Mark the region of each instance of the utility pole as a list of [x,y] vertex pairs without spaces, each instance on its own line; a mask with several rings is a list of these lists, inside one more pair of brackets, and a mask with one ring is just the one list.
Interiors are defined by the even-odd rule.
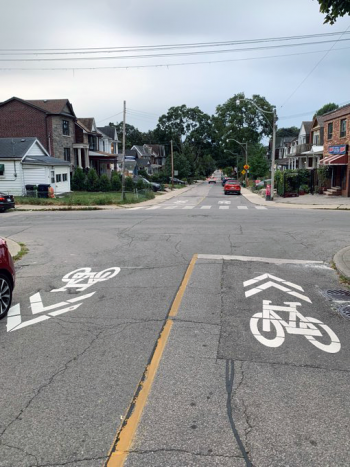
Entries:
[[172,191],[174,188],[174,167],[173,150],[173,140],[171,140],[171,166],[172,182]]
[[123,127],[122,152],[123,150],[122,159],[122,199],[124,202],[125,198],[125,143],[126,139],[125,134],[126,114],[126,101],[124,101],[123,110]]
[[271,166],[271,198],[269,199],[273,200],[274,196],[274,185],[275,165],[275,157],[276,137],[276,119],[277,121],[276,114],[276,108],[274,108],[273,113],[273,126],[272,145]]
[[[245,145],[245,155],[246,157],[245,164],[248,165],[248,142],[246,142]],[[248,168],[246,171],[246,188],[248,188]]]

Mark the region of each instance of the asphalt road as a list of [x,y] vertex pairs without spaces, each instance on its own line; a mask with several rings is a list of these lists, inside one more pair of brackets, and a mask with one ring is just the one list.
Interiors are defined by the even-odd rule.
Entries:
[[[125,466],[229,466],[346,466],[350,455],[347,440],[349,412],[349,349],[347,339],[350,323],[336,312],[338,304],[325,295],[325,291],[343,289],[330,265],[334,253],[348,244],[349,213],[341,211],[320,211],[274,208],[258,209],[241,196],[224,196],[220,185],[203,184],[161,205],[112,211],[24,212],[7,213],[1,216],[0,234],[25,243],[30,251],[17,265],[17,285],[10,317],[0,322],[0,340],[2,363],[0,370],[0,467],[58,466],[62,465],[92,467],[104,465],[113,441],[149,361],[163,325],[193,255],[199,254],[165,350],[128,458]],[[297,302],[296,311],[319,322],[314,324],[321,336],[290,333],[291,327],[278,325],[290,315],[285,309],[270,322],[270,332],[262,328],[263,299],[277,306]],[[275,284],[246,298],[245,292],[260,285],[243,283],[267,274],[260,284],[271,281]],[[271,347],[267,342],[281,336],[282,327],[285,340],[277,347]],[[309,301],[279,288],[276,284],[307,297]],[[301,328],[311,329],[310,321],[301,320]],[[311,340],[316,338],[324,347],[318,348]],[[333,344],[334,354],[323,349]],[[251,257],[244,262],[236,256]]]

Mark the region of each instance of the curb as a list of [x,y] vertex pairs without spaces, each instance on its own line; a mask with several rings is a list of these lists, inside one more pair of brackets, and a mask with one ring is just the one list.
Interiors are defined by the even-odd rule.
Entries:
[[2,237],[6,242],[9,250],[12,257],[16,256],[21,250],[21,246],[16,242],[9,238],[3,237]]
[[350,280],[350,246],[344,248],[335,254],[333,259],[335,266],[339,273],[347,279]]

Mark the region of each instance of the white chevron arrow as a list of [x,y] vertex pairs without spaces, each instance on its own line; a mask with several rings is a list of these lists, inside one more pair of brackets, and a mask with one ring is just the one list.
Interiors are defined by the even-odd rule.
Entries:
[[249,297],[269,288],[273,287],[283,291],[291,295],[301,299],[307,302],[312,303],[310,299],[306,296],[292,290],[288,287],[291,287],[300,291],[304,292],[304,289],[298,285],[277,277],[270,274],[264,274],[253,279],[243,282],[244,287],[255,284],[263,280],[268,279],[272,279],[273,281],[270,280],[264,283],[245,292],[245,296]]

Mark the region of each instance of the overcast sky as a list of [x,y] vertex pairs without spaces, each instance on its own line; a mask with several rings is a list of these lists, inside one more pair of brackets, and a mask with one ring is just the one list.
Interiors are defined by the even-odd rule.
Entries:
[[[40,62],[4,61],[9,58],[66,58],[67,55],[44,56],[0,55],[0,102],[15,96],[25,99],[42,99],[69,98],[78,117],[94,117],[99,127],[121,119],[121,115],[109,118],[122,111],[123,100],[127,101],[127,121],[144,131],[155,128],[159,116],[167,111],[169,107],[178,105],[199,106],[201,110],[213,115],[217,105],[221,104],[238,92],[244,92],[248,98],[253,94],[260,94],[277,107],[279,126],[300,126],[301,121],[311,119],[314,111],[329,102],[343,104],[350,101],[349,77],[350,73],[350,41],[339,41],[335,46],[331,43],[310,46],[183,57],[141,58],[125,60],[80,60]],[[3,55],[6,49],[54,49],[132,46],[226,41],[326,33],[350,30],[350,17],[340,18],[334,26],[323,24],[324,16],[319,11],[317,0],[98,0],[62,0],[55,2],[44,0],[0,0],[1,14],[0,42]],[[77,70],[81,67],[115,67],[154,65],[170,65],[156,68],[102,69]],[[293,54],[285,57],[214,63],[218,61]],[[12,70],[8,68],[65,68],[70,70]],[[325,53],[333,46],[332,50],[305,81],[301,84]],[[173,64],[200,61],[212,63],[169,66]],[[350,34],[333,38],[350,38]],[[315,42],[328,39],[316,37]],[[310,54],[304,52],[324,51]]]

